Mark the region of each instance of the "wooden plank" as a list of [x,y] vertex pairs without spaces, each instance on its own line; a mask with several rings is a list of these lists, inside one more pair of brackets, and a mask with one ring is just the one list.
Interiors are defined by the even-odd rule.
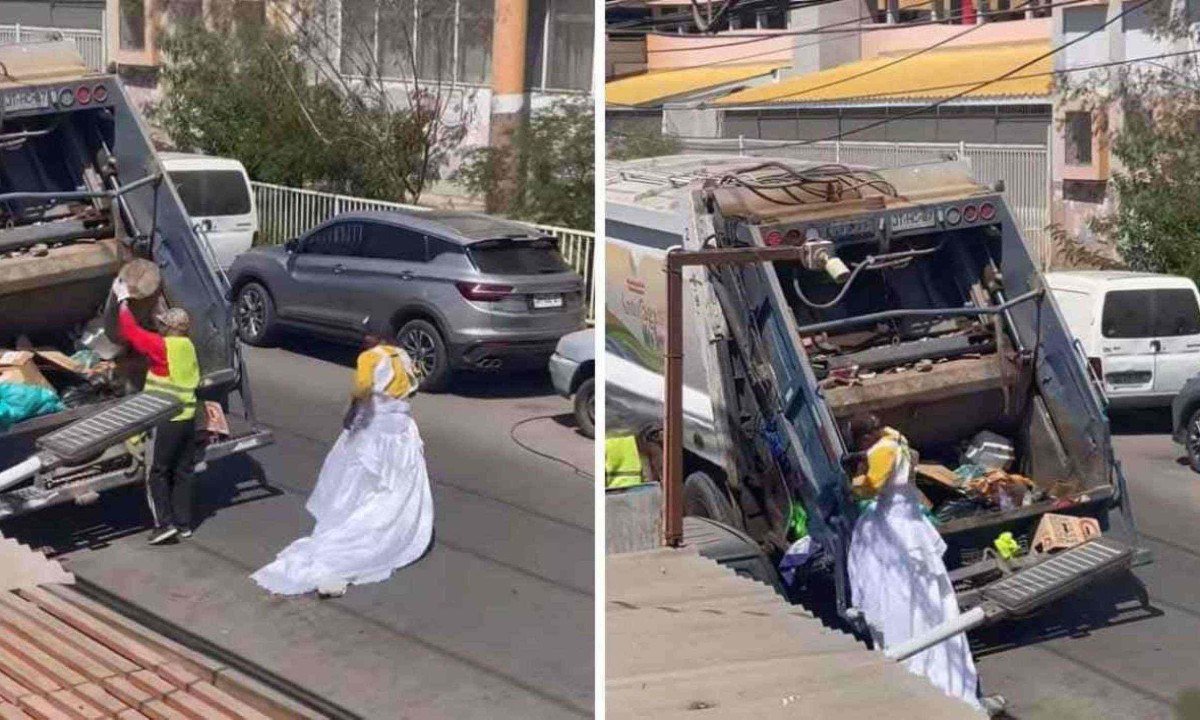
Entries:
[[118,671],[90,655],[78,643],[68,643],[42,626],[4,606],[0,606],[0,627],[9,634],[22,636],[93,681],[116,675]]
[[74,688],[75,692],[86,698],[94,705],[101,709],[110,716],[118,714],[127,707],[121,700],[106,691],[99,684],[87,683]]
[[22,709],[37,720],[76,720],[42,695],[31,694],[21,698],[19,704]]
[[164,701],[169,706],[185,715],[192,720],[238,720],[234,717],[224,712],[186,691],[178,690],[167,695]]
[[127,676],[129,681],[156,699],[162,698],[176,689],[167,681],[151,671],[145,670],[141,670]]
[[146,704],[141,707],[141,711],[152,720],[193,720],[189,716],[170,706],[161,700],[156,700]]
[[81,695],[67,689],[50,694],[49,699],[61,709],[77,720],[101,720],[106,717],[106,713],[102,711]]
[[66,665],[26,639],[16,634],[0,633],[0,647],[23,660],[41,672],[55,679],[60,685],[65,687],[81,684],[87,681],[87,677]]
[[33,692],[31,689],[26,687],[9,676],[0,667],[0,699],[11,703],[15,703],[22,697]]
[[0,720],[33,720],[33,718],[18,707],[8,703],[0,702]]
[[[137,664],[95,641],[52,615],[43,611],[35,605],[11,593],[0,592],[0,604],[18,613],[56,635],[64,641],[78,647],[84,652],[102,662],[109,667],[119,672],[132,672],[140,668]],[[0,606],[0,615],[4,609]]]
[[63,688],[62,684],[50,676],[42,672],[32,665],[0,647],[0,668],[6,674],[27,688],[36,692],[49,692]]
[[105,690],[127,705],[136,708],[153,699],[152,694],[130,681],[127,676],[116,676],[104,680],[102,684]]
[[158,668],[158,675],[176,688],[186,690],[196,683],[200,682],[201,678],[188,670],[178,663],[168,663]]
[[144,668],[153,669],[163,664],[166,660],[164,656],[141,643],[126,636],[105,623],[75,606],[39,588],[20,590],[20,595],[102,645],[131,660]]
[[192,686],[188,691],[197,697],[229,714],[242,720],[270,720],[270,718],[256,709],[218,688],[210,683],[201,681]]

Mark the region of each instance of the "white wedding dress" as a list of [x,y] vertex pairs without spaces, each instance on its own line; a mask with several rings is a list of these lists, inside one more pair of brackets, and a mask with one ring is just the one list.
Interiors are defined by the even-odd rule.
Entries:
[[[317,522],[311,535],[289,544],[273,562],[252,575],[253,580],[273,594],[296,595],[316,590],[318,585],[361,584],[386,580],[394,570],[418,560],[429,546],[433,528],[433,505],[421,438],[408,402],[375,392],[348,430],[343,431],[325,460],[316,486],[305,507]],[[390,364],[382,361],[377,365],[374,388],[386,388],[390,380]]]

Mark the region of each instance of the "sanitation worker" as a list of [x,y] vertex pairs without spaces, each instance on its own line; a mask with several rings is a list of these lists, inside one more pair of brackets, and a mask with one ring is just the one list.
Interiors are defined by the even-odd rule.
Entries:
[[141,328],[128,306],[130,292],[125,282],[119,278],[113,282],[112,291],[119,304],[118,323],[120,333],[136,352],[145,357],[149,366],[144,388],[148,392],[170,396],[184,404],[179,413],[154,429],[153,453],[148,482],[148,498],[155,526],[149,543],[157,545],[173,539],[191,537],[195,486],[195,466],[199,449],[196,428],[197,387],[201,378],[196,350],[188,335],[190,320],[188,313],[180,308],[169,309],[158,319],[162,334]]
[[[864,468],[852,481],[855,494],[867,502],[856,523],[849,548],[849,577],[854,604],[861,610],[877,648],[888,649],[924,633],[959,614],[957,600],[942,557],[947,547],[932,523],[924,515],[912,477],[912,457],[907,440],[896,430],[884,426],[873,414],[852,419],[850,433],[857,449],[865,454]],[[927,677],[934,686],[980,711],[977,674],[965,635],[960,633],[903,661],[909,671]]]
[[416,390],[420,379],[412,361],[403,349],[384,343],[380,337],[368,334],[358,359],[351,408],[343,423],[343,431],[325,460],[315,488],[305,507],[317,522],[311,535],[297,540],[279,553],[273,562],[253,574],[252,579],[273,594],[296,595],[316,590],[323,598],[344,595],[348,585],[383,581],[395,570],[420,559],[432,539],[433,505],[421,439],[408,400]]

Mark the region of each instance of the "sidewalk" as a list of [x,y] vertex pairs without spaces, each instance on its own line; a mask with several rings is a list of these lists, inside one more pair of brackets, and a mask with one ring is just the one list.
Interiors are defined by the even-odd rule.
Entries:
[[800,607],[789,605],[768,586],[742,577],[689,549],[664,549],[616,555],[607,558],[607,717],[611,720],[639,718],[690,718],[694,710],[714,710],[718,717],[752,717],[762,720],[803,717],[840,718],[886,717],[893,719],[937,720],[981,717],[960,701],[947,697],[929,683],[842,632],[828,628]]

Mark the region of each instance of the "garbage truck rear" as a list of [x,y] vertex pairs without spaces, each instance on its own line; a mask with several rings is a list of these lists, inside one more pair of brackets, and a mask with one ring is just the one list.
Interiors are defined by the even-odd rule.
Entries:
[[[847,551],[859,506],[850,486],[859,461],[847,435],[850,418],[872,414],[907,437],[917,456],[915,482],[948,549],[945,557],[963,608],[986,608],[989,617],[1024,615],[1102,576],[1127,568],[1138,557],[1129,494],[1112,446],[1103,395],[1046,287],[1001,190],[976,183],[964,163],[940,163],[885,170],[750,158],[673,157],[622,164],[610,170],[607,233],[624,266],[608,265],[609,364],[639,366],[624,387],[608,388],[610,416],[627,425],[645,421],[648,407],[662,414],[662,386],[645,380],[672,351],[683,358],[683,507],[749,535],[776,564],[806,536],[792,586],[830,579],[839,615],[852,622],[858,619],[847,589]],[[1090,518],[1106,537],[1055,556],[1039,531],[1047,514]],[[664,296],[648,297],[647,289],[683,268],[683,307],[674,310]],[[685,347],[667,348],[667,318],[679,312]],[[690,395],[708,391],[714,412],[706,418],[688,410]],[[1124,512],[1124,532],[1110,535],[1108,517],[1113,508]]]
[[[88,503],[109,488],[141,482],[147,465],[145,432],[174,412],[172,402],[142,391],[146,366],[126,346],[116,327],[116,305],[109,288],[119,272],[134,288],[133,312],[149,328],[166,308],[181,307],[189,312],[202,375],[198,395],[205,403],[205,453],[199,465],[270,443],[272,435],[255,424],[245,368],[231,325],[227,282],[215,262],[205,237],[193,226],[121,81],[114,75],[89,72],[70,42],[0,45],[0,212],[0,391],[0,520],[64,502]],[[240,394],[242,417],[226,418],[231,392]]]

